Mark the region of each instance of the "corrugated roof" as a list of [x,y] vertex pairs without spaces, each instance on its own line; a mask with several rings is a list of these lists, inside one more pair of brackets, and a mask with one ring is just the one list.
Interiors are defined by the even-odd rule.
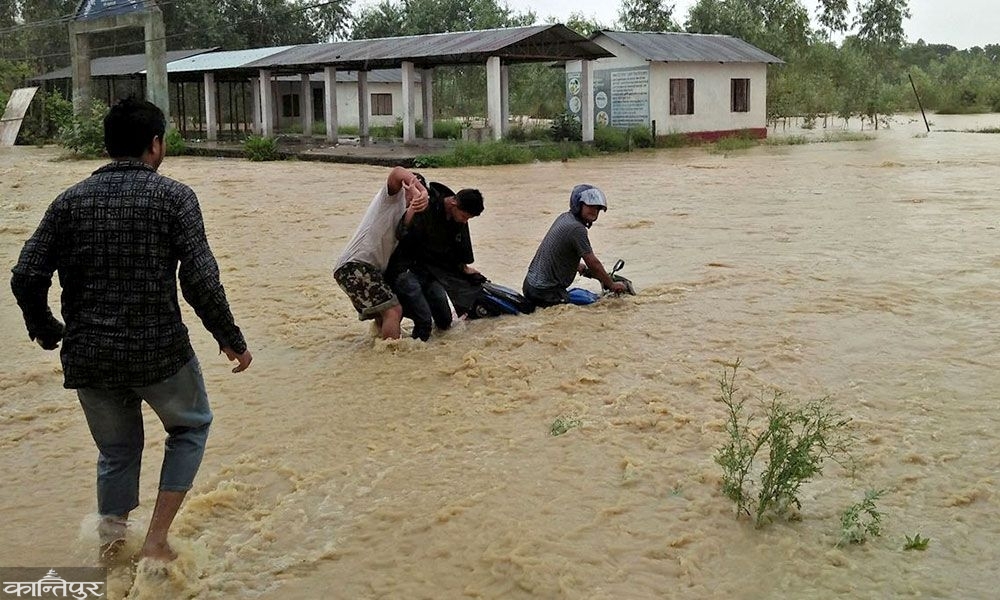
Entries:
[[741,39],[725,35],[678,33],[604,31],[592,33],[591,40],[601,35],[605,36],[638,54],[647,60],[663,62],[694,62],[783,63],[784,61],[756,47]]
[[482,64],[491,56],[499,56],[505,63],[589,59],[613,56],[598,45],[563,25],[556,24],[535,26],[359,40],[297,46],[286,51],[246,65],[250,69],[301,70],[329,65],[349,69],[398,68],[403,61],[412,61],[419,67],[462,64]]
[[[115,57],[106,57],[91,59],[91,77],[97,77],[122,76],[143,74],[147,67],[145,54],[135,54]],[[174,61],[209,52],[214,48],[201,49],[167,51],[166,60],[168,64]],[[70,79],[72,75],[72,67],[65,67],[34,78],[33,81],[40,81],[58,79]]]
[[[402,74],[401,69],[379,69],[367,72],[367,81],[370,83],[402,83]],[[347,71],[338,69],[336,73],[336,81],[340,83],[351,83],[358,81],[357,71]],[[300,81],[300,76],[296,75],[278,76],[276,79],[282,81]],[[323,73],[311,73],[310,80],[314,82],[320,82],[324,81],[324,77]],[[415,74],[415,81],[420,82],[421,76],[418,70]]]
[[171,62],[168,66],[168,73],[201,72],[207,72],[240,68],[247,64],[287,50],[295,46],[286,45],[280,46],[230,51],[219,51],[200,54]]
[[[412,61],[419,67],[465,64],[483,64],[489,56],[498,56],[506,63],[558,61],[601,58],[614,56],[599,45],[563,25],[546,25],[424,35],[216,52],[206,49],[168,52],[167,73],[189,75],[206,72],[228,71],[233,75],[243,76],[261,69],[270,69],[276,72],[314,72],[325,66],[333,66],[346,71],[390,69],[399,68],[403,61]],[[135,55],[96,59],[92,60],[91,73],[93,77],[130,75],[145,73],[145,55]],[[71,78],[71,69],[67,67],[35,78],[36,81]]]

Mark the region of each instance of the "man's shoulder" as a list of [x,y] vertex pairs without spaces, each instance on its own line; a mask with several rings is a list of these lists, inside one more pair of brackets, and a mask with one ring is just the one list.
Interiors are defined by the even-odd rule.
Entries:
[[580,229],[586,232],[586,226],[570,212],[564,212],[557,217],[552,226],[567,230],[575,230]]

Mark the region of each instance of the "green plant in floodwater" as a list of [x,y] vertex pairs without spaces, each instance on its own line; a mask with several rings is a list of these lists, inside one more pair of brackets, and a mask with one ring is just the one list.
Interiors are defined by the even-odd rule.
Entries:
[[841,543],[863,544],[871,537],[881,536],[881,520],[884,514],[877,509],[876,501],[884,495],[884,490],[868,490],[862,500],[845,509],[841,516]]
[[550,428],[550,434],[553,436],[559,436],[564,434],[573,428],[581,425],[583,423],[578,419],[572,419],[560,416],[555,419]]
[[918,533],[911,538],[910,536],[905,536],[906,542],[904,545],[903,550],[907,551],[910,550],[915,550],[922,551],[926,550],[930,542],[930,538],[922,538],[920,534]]
[[[830,458],[839,462],[841,457],[847,458],[848,427],[850,420],[842,417],[829,407],[829,397],[795,406],[784,400],[783,393],[773,390],[767,402],[761,394],[762,415],[746,414],[746,398],[736,399],[735,377],[740,364],[738,359],[720,378],[721,400],[727,410],[726,430],[729,438],[716,454],[715,462],[723,468],[722,486],[724,494],[736,504],[738,516],[745,514],[754,520],[755,526],[759,527],[774,517],[790,515],[792,507],[801,508],[797,493],[803,483],[820,473],[825,459]],[[759,417],[762,423],[760,427],[755,426]]]

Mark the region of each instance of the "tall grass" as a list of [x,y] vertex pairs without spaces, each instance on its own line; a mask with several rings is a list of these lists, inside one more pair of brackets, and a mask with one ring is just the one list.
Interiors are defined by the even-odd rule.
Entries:
[[573,142],[551,143],[536,143],[532,145],[513,144],[505,141],[492,141],[483,143],[459,142],[447,152],[418,156],[415,160],[415,165],[422,168],[433,167],[479,166],[505,164],[523,164],[538,161],[564,160],[593,155],[596,151],[588,146]]

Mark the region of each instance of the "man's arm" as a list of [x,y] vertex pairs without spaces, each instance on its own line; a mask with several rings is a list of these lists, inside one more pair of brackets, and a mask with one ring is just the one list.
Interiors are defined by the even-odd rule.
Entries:
[[582,258],[592,277],[600,281],[604,289],[608,289],[618,293],[622,293],[626,291],[626,287],[624,283],[614,281],[605,269],[603,265],[593,252],[584,254]]
[[46,212],[37,229],[23,247],[18,261],[12,270],[11,289],[21,310],[30,339],[35,340],[43,348],[47,350],[56,349],[64,334],[64,327],[53,315],[48,304],[48,291],[51,285],[52,275],[56,267],[57,213],[54,202]]
[[220,349],[228,358],[239,362],[234,372],[243,371],[250,363],[251,357],[241,331],[236,325],[221,282],[218,265],[210,249],[204,229],[202,214],[194,191],[187,190],[185,197],[180,201],[174,241],[180,262],[178,276],[184,298],[193,308],[205,327],[218,342]]
[[406,193],[406,202],[407,208],[401,224],[401,229],[397,229],[397,238],[398,240],[412,221],[415,214],[424,211],[428,205],[429,194],[415,174],[403,167],[397,166],[390,171],[386,184],[389,197],[393,197],[404,189]]

